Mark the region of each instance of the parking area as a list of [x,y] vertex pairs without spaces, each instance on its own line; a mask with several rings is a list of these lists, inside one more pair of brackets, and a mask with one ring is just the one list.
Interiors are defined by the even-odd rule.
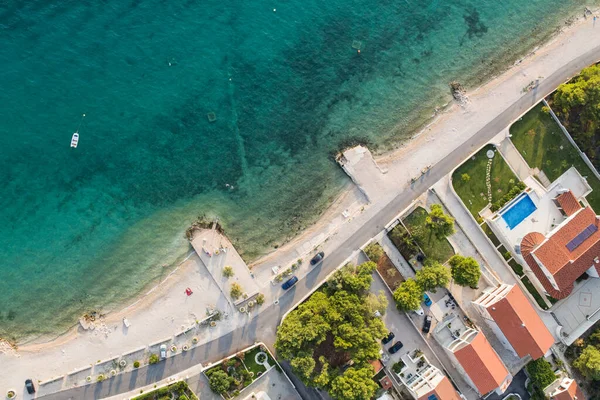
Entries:
[[551,309],[554,314],[562,326],[562,332],[568,336],[563,336],[564,341],[570,344],[600,319],[600,283],[600,279],[594,278],[589,278],[586,280],[575,284],[575,288],[571,295]]

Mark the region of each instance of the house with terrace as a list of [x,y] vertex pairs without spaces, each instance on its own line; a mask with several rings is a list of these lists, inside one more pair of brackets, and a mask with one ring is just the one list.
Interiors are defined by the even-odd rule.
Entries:
[[563,372],[557,375],[557,379],[544,390],[544,395],[551,400],[585,400],[585,397],[576,381]]
[[465,324],[462,320],[455,315],[451,315],[438,323],[433,333],[435,338],[445,349],[454,365],[462,374],[467,382],[483,396],[491,392],[501,394],[505,392],[512,380],[512,376],[505,365],[486,338],[483,332]]
[[484,289],[483,294],[473,302],[476,308],[486,320],[506,348],[510,349],[521,358],[528,356],[535,360],[547,354],[555,341],[552,335],[523,292],[518,285],[503,284],[495,288],[491,287]]
[[462,398],[446,375],[436,367],[430,363],[428,359],[422,354],[413,354],[414,358],[408,353],[401,358],[402,368],[398,374],[398,376],[402,382],[408,389],[415,400],[461,400]]

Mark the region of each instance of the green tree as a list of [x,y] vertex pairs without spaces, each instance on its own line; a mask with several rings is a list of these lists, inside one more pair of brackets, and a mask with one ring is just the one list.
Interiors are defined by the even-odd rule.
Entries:
[[359,294],[363,294],[367,292],[372,282],[372,273],[376,270],[377,266],[374,262],[370,261],[357,266],[349,264],[336,271],[333,276],[327,284],[327,287],[331,293],[336,291],[343,290],[353,293]]
[[449,236],[455,232],[454,227],[454,218],[450,217],[451,216],[445,214],[441,205],[437,204],[432,204],[430,212],[426,218],[426,224],[437,237],[441,238]]
[[368,258],[372,261],[376,263],[378,263],[380,259],[384,254],[383,248],[376,242],[374,242],[365,247],[364,251]]
[[450,281],[451,275],[450,270],[440,263],[434,262],[433,264],[423,267],[421,270],[417,271],[415,279],[424,291],[431,291],[435,293],[437,288],[442,287],[447,287]]
[[261,293],[259,293],[256,298],[256,302],[259,306],[263,304],[264,304],[265,298],[263,294]]
[[542,358],[529,362],[526,367],[527,371],[532,383],[539,389],[542,390],[556,380],[557,378],[553,371],[551,364],[543,358]]
[[235,283],[232,283],[230,293],[231,298],[235,300],[242,296],[243,291],[242,286],[237,283],[233,282]]
[[412,279],[408,279],[399,286],[393,294],[393,296],[397,306],[397,308],[403,311],[413,311],[419,309],[421,302],[423,298],[423,289],[416,281]]
[[316,363],[314,359],[311,354],[305,353],[300,353],[290,361],[290,365],[291,365],[295,374],[300,377],[302,381],[306,384],[310,384],[310,379],[313,372],[315,368]]
[[472,288],[477,288],[481,273],[480,268],[476,260],[471,257],[466,257],[456,254],[450,258],[449,263],[451,266],[451,274],[456,284],[463,286],[468,286]]
[[329,385],[330,381],[329,368],[329,364],[326,360],[324,356],[321,356],[319,360],[321,365],[321,369],[319,373],[315,377],[313,383],[316,387],[325,388]]
[[230,266],[225,266],[222,272],[224,277],[225,276],[227,278],[233,277],[235,274],[233,268]]
[[209,385],[212,391],[219,394],[222,394],[228,391],[229,388],[233,382],[233,378],[231,377],[224,371],[218,367],[207,371],[206,374],[209,378]]
[[600,350],[594,346],[588,345],[581,354],[573,363],[574,366],[581,371],[581,372],[586,378],[594,380],[600,380]]
[[373,369],[369,366],[360,369],[350,368],[345,371],[342,375],[338,376],[332,380],[329,393],[334,400],[363,400],[372,398],[375,394],[378,388],[378,386],[372,378],[373,376]]
[[368,308],[369,312],[374,313],[378,310],[382,315],[384,315],[388,305],[388,301],[384,291],[380,290],[378,294],[373,293],[369,293],[365,299],[366,305]]

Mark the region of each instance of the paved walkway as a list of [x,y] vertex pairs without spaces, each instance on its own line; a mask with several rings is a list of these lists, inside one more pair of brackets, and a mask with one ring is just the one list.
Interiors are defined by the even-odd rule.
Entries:
[[535,173],[529,166],[518,151],[510,139],[511,138],[506,137],[497,147],[500,152],[502,156],[509,165],[513,171],[522,182],[529,176],[535,175]]

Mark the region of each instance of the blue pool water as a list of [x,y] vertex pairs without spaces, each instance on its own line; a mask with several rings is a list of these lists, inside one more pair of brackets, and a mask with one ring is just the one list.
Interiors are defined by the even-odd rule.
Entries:
[[537,208],[531,199],[528,194],[524,193],[517,199],[514,202],[507,210],[501,213],[502,218],[508,225],[511,230],[524,220],[526,218],[534,212]]

